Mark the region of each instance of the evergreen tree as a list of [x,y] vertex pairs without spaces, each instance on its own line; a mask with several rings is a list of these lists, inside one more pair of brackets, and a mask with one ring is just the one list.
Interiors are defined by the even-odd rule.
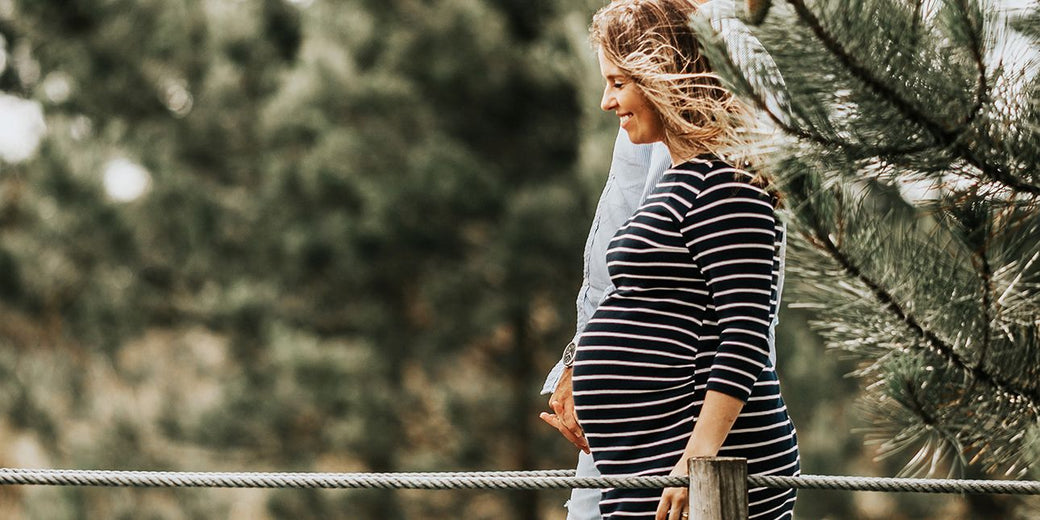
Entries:
[[976,469],[1019,477],[1035,464],[1040,404],[1040,172],[1040,82],[1036,73],[1036,11],[1014,23],[1033,39],[1027,40],[1010,30],[1007,13],[991,2],[966,0],[928,2],[789,0],[746,3],[745,19],[781,72],[784,83],[762,81],[767,65],[754,56],[745,64],[732,64],[706,22],[696,22],[712,61],[730,86],[765,113],[782,135],[770,158],[792,220],[791,234],[798,252],[789,265],[813,289],[796,296],[816,312],[815,324],[831,347],[855,356],[866,393],[864,400],[881,457],[905,452],[905,472],[965,474]]
[[[587,39],[588,18],[604,2],[438,1],[128,0],[0,1],[0,90],[42,105],[48,131],[35,160],[0,166],[0,455],[2,466],[192,470],[322,471],[469,470],[560,468],[574,461],[569,446],[539,421],[541,379],[573,332],[573,300],[579,279],[581,245],[608,165],[617,121],[597,108],[602,85]],[[461,491],[457,492],[140,490],[41,487],[6,489],[0,515],[21,518],[531,518],[558,515],[566,492]],[[847,417],[837,373],[815,374],[816,338],[799,327],[803,310],[785,314],[781,324],[782,366],[805,392],[790,407],[798,417],[807,462],[844,474],[857,453],[822,417]],[[110,194],[105,178],[121,169],[148,182],[143,192],[127,197]],[[822,494],[810,511],[852,518],[855,507],[836,494]]]
[[[549,6],[537,12],[479,1],[299,3],[278,0],[165,2],[80,0],[75,2],[16,2],[0,5],[0,32],[13,60],[0,78],[5,90],[43,103],[49,131],[36,160],[8,167],[1,178],[0,295],[4,382],[0,405],[15,431],[40,445],[41,460],[8,464],[155,469],[374,471],[531,468],[557,465],[537,419],[541,378],[567,337],[579,272],[582,232],[591,207],[578,162],[580,113],[575,87],[574,28]],[[394,492],[312,493],[262,493],[264,514],[277,517],[427,518],[488,515],[533,518],[540,516],[538,494],[493,492],[403,496]],[[164,490],[112,499],[97,489],[46,490],[52,500],[26,502],[26,516],[45,518],[143,516],[163,500],[185,504],[167,518],[223,517],[231,507],[220,494]],[[106,193],[104,178],[113,158],[151,180],[141,197],[123,202]],[[52,97],[55,84],[67,93]]]

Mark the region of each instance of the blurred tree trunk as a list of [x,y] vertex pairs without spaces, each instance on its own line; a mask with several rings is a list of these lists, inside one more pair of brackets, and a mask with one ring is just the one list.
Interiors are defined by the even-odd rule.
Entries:
[[[531,419],[537,412],[531,407],[531,382],[539,376],[535,371],[534,350],[530,347],[535,343],[530,333],[531,321],[530,304],[525,302],[516,306],[513,312],[512,327],[517,331],[513,341],[514,362],[510,363],[510,378],[514,396],[511,416],[515,418],[514,438],[516,449],[514,467],[523,470],[532,470],[537,468],[534,453],[534,436],[531,430]],[[512,502],[516,517],[521,520],[539,520],[539,494],[538,490],[519,490],[513,492]]]

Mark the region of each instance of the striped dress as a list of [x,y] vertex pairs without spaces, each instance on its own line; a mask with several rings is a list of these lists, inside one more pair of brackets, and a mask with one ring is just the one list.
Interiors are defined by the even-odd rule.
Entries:
[[[768,356],[768,328],[776,311],[783,226],[775,217],[772,198],[762,189],[749,183],[749,174],[707,156],[667,170],[652,193],[614,237],[607,252],[608,269],[616,290],[601,303],[580,338],[572,380],[577,417],[587,436],[598,470],[604,475],[667,475],[678,461],[691,434],[707,390],[716,390],[746,402],[718,456],[747,457],[750,474],[796,475],[800,469],[796,435],[780,393],[778,379]],[[653,519],[662,490],[605,490],[600,506],[604,519]],[[792,518],[795,490],[749,489],[750,519]]]

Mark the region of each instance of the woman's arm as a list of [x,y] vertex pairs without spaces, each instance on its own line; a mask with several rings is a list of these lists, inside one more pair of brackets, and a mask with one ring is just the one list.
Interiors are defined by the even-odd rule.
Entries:
[[[688,476],[688,460],[693,457],[716,456],[744,405],[744,401],[720,392],[711,390],[707,392],[701,411],[691,436],[680,459],[671,471],[670,476]],[[665,488],[656,515],[656,520],[680,520],[682,513],[688,510],[688,488]]]
[[[717,349],[712,359],[705,398],[690,438],[671,475],[687,476],[689,457],[717,455],[751,393],[762,370],[769,362],[768,329],[775,312],[773,267],[775,262],[776,224],[770,199],[763,190],[746,182],[747,174],[729,167],[722,167],[706,175],[682,228],[693,259],[701,270],[713,302],[719,331]],[[688,505],[688,490],[683,488],[669,488],[664,491],[656,516],[658,520],[678,520]]]

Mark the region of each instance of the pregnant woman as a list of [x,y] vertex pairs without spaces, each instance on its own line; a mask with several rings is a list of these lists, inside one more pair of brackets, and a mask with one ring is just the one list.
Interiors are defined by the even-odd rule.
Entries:
[[[633,144],[664,142],[673,162],[644,202],[619,230],[607,248],[607,265],[615,290],[599,306],[579,340],[573,367],[574,410],[602,475],[686,475],[690,456],[730,456],[747,458],[749,474],[797,475],[800,467],[797,440],[770,356],[768,330],[777,310],[784,227],[775,214],[778,201],[760,167],[749,173],[754,117],[723,87],[700,52],[689,21],[698,7],[692,0],[617,0],[600,10],[593,19],[591,34],[606,84],[601,108],[615,112]],[[689,506],[686,488],[659,490],[606,489],[599,507],[605,519],[681,519]],[[792,519],[795,490],[756,488],[749,490],[750,519]]]

